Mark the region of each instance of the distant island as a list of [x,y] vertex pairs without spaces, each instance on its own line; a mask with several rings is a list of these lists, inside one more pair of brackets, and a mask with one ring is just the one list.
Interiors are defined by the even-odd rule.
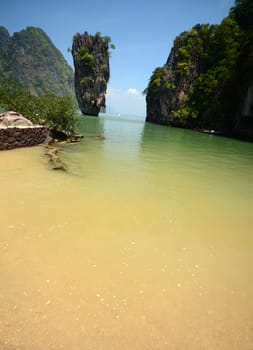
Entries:
[[53,93],[60,96],[71,96],[73,99],[75,95],[74,88],[74,72],[61,53],[55,46],[47,35],[42,29],[34,27],[30,27],[15,33],[11,36],[6,28],[1,26],[0,29],[0,79],[6,81],[15,81],[19,83],[33,95],[38,96],[48,93]]
[[95,35],[91,35],[86,32],[82,34],[76,33],[73,37],[72,51],[75,73],[67,62],[60,51],[56,48],[48,36],[42,29],[35,27],[30,27],[15,33],[11,36],[5,27],[0,26],[0,79],[4,84],[13,82],[17,83],[34,96],[41,96],[49,93],[58,96],[69,96],[77,107],[76,100],[83,115],[93,115],[98,116],[99,111],[105,111],[106,106],[105,97],[108,82],[110,75],[109,59],[110,57],[110,50],[115,48],[109,36],[103,36],[99,31]]
[[147,106],[147,114],[146,121],[166,125],[203,130],[207,132],[216,133],[253,140],[253,4],[252,0],[236,0],[227,17],[223,19],[220,25],[198,24],[190,30],[182,33],[174,40],[174,45],[164,66],[155,69],[145,90]]
[[75,88],[78,104],[81,111],[84,115],[98,116],[100,111],[105,111],[106,106],[105,97],[108,81],[110,77],[109,56],[109,49],[114,47],[109,36],[103,36],[98,31],[95,35],[91,35],[86,32],[83,34],[78,33],[73,36],[72,52],[75,69]]

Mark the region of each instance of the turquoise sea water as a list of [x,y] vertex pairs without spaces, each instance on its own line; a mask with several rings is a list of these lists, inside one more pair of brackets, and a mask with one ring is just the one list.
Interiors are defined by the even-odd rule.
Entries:
[[1,212],[0,255],[0,349],[10,350],[57,349],[126,349],[251,350],[253,346],[253,218],[252,214],[253,194],[253,144],[196,132],[148,124],[140,119],[128,116],[82,117],[79,131],[85,135],[81,143],[61,146],[61,157],[68,166],[68,174],[47,169],[42,146],[0,153]]

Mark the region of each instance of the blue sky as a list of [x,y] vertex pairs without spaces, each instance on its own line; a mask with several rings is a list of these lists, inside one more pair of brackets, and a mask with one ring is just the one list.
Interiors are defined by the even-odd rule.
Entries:
[[145,99],[141,93],[145,88],[154,69],[163,65],[166,61],[174,40],[177,35],[198,23],[219,23],[228,14],[230,7],[234,5],[234,0],[130,0],[126,1],[114,0],[74,0],[70,1],[62,0],[44,0],[40,1],[24,0],[2,0],[0,15],[0,24],[6,27],[11,34],[29,26],[34,26],[42,28],[73,67],[72,55],[66,51],[72,44],[72,37],[77,32],[82,33],[86,31],[91,34],[98,32],[110,36],[116,47],[112,52],[112,56],[110,62],[111,76],[108,87],[107,104],[112,112],[139,115],[145,115]]

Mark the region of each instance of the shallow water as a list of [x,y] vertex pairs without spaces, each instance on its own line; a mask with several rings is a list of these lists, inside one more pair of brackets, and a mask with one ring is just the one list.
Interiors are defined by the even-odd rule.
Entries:
[[[49,350],[53,349],[76,350],[172,349],[183,350],[253,350],[253,218],[252,214],[253,194],[253,144],[194,132],[147,124],[130,117],[116,118],[108,117],[82,119],[80,127],[85,136],[81,144],[62,146],[62,158],[68,165],[69,173],[48,170],[41,147],[0,152],[0,213],[0,350]],[[105,141],[94,138],[98,134],[105,134]]]

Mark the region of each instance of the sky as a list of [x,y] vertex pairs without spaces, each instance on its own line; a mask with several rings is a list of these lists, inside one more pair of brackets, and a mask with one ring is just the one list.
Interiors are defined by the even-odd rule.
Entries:
[[172,47],[175,37],[184,31],[188,30],[199,23],[219,24],[224,17],[228,15],[230,9],[234,4],[234,0],[130,0],[126,1],[116,0],[39,0],[2,0],[0,8],[0,23],[12,34],[29,26],[39,27],[45,31],[55,45],[62,53],[70,65],[73,67],[72,55],[68,50],[72,45],[73,34],[87,32],[92,35],[99,31],[103,35],[110,36],[116,49],[112,50],[110,62],[110,80],[108,86],[106,99],[109,112],[145,116],[146,110],[145,98],[142,94],[148,83],[150,77],[155,68],[164,65]]

